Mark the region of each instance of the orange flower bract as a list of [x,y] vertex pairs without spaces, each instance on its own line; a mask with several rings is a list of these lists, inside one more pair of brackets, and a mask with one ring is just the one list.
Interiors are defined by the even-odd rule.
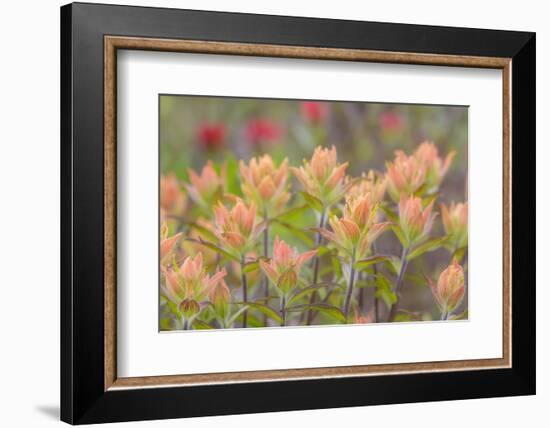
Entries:
[[409,246],[417,243],[423,240],[430,232],[436,215],[432,213],[434,201],[431,202],[427,207],[423,208],[421,198],[412,196],[407,197],[402,193],[399,205],[399,213],[400,227]]
[[317,250],[314,250],[299,254],[297,249],[291,247],[277,236],[274,243],[272,259],[268,262],[262,259],[259,261],[262,269],[266,275],[277,287],[284,296],[296,286],[302,265],[316,255]]
[[376,220],[377,205],[373,202],[371,194],[367,194],[348,200],[345,205],[342,217],[330,216],[329,221],[332,231],[324,229],[320,229],[320,233],[327,239],[348,255],[358,259],[362,258],[366,256],[372,243],[376,240],[376,238],[390,226],[389,222],[378,223]]
[[451,238],[451,242],[455,248],[462,248],[466,246],[468,242],[468,202],[455,204],[453,201],[448,207],[444,204],[441,204],[441,209],[442,221],[446,232]]
[[465,281],[463,268],[462,268],[455,258],[452,263],[441,273],[436,285],[430,281],[430,286],[435,299],[442,313],[447,314],[455,310],[461,303],[465,293]]
[[194,170],[190,169],[188,171],[191,184],[187,186],[189,196],[197,203],[206,206],[214,202],[222,196],[225,185],[225,169],[224,167],[219,175],[214,168],[212,161],[208,161],[206,165],[202,169],[201,173],[197,174]]
[[247,166],[241,159],[240,165],[241,187],[244,195],[250,200],[256,203],[261,212],[267,215],[273,215],[283,207],[288,201],[290,196],[287,190],[288,168],[288,159],[285,158],[279,167],[276,167],[270,155],[265,155],[258,158],[252,158]]
[[229,210],[220,202],[214,208],[215,218],[216,234],[219,240],[224,246],[242,256],[249,250],[263,230],[265,225],[257,221],[256,211],[256,207],[253,202],[247,205],[239,198],[233,208]]
[[194,315],[200,311],[194,311],[213,292],[217,286],[227,287],[223,279],[227,273],[225,269],[220,270],[211,276],[207,273],[203,263],[202,253],[198,253],[194,258],[186,257],[181,264],[173,269],[165,268],[163,271],[165,279],[161,284],[161,289],[165,297],[177,305],[182,313],[188,317],[193,308]]
[[333,146],[329,149],[317,146],[310,160],[304,160],[303,165],[298,168],[292,167],[291,170],[303,187],[305,192],[317,198],[326,208],[342,199],[347,189],[352,186],[350,182],[346,184],[345,179],[346,170],[348,166],[348,162],[338,164],[336,148]]

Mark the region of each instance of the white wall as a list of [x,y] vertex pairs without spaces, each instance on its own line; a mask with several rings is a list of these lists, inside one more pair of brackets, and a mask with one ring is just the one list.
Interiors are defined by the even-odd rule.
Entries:
[[[0,14],[1,45],[0,90],[1,115],[0,128],[0,323],[0,420],[3,426],[42,427],[58,423],[59,371],[59,268],[59,6],[63,3],[57,0],[27,1],[3,2]],[[550,110],[542,101],[549,93],[549,69],[550,34],[544,2],[532,0],[487,2],[464,0],[455,3],[403,0],[368,2],[345,0],[334,2],[283,0],[265,2],[238,0],[150,0],[124,2],[129,4],[349,19],[537,31],[538,89],[537,109],[538,129],[538,265],[543,267],[550,254],[544,241],[550,239],[546,211],[550,206],[543,198],[542,183],[550,183],[550,168],[542,161],[550,157],[549,138],[548,118]],[[546,362],[549,356],[549,315],[543,312],[545,299],[550,298],[548,273],[538,269],[538,395],[534,397],[510,398],[402,405],[194,419],[185,421],[187,427],[211,427],[220,424],[231,427],[272,427],[308,425],[322,426],[405,426],[409,428],[433,425],[449,428],[489,423],[503,428],[549,419],[543,405],[550,403],[550,370]],[[157,426],[181,426],[183,421],[164,421],[148,423]]]

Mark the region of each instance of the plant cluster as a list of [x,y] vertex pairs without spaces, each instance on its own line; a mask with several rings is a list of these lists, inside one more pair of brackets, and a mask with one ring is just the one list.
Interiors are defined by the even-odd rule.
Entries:
[[[431,314],[416,314],[413,308],[400,308],[400,301],[407,278],[407,270],[412,263],[439,249],[447,250],[448,263],[444,268],[420,279],[432,290],[434,311],[441,320],[465,318],[467,313],[458,311],[465,294],[465,264],[468,241],[468,202],[438,203],[440,187],[453,160],[454,151],[442,159],[434,142],[422,142],[410,155],[398,150],[383,171],[368,170],[356,177],[347,175],[348,163],[339,159],[336,148],[317,146],[309,158],[300,165],[290,165],[287,158],[277,164],[268,153],[240,162],[238,170],[240,187],[236,192],[227,188],[227,167],[208,161],[200,171],[188,170],[188,182],[182,182],[172,173],[160,177],[160,259],[161,329],[199,329],[403,321],[433,319]],[[383,235],[390,235],[399,242],[400,252],[396,254],[377,251],[377,241]],[[224,131],[215,128],[201,130],[201,137],[212,145]],[[316,223],[298,228],[292,219],[309,215]],[[302,106],[313,118],[326,114],[312,103]],[[265,124],[255,123],[250,133],[267,132]],[[301,245],[294,245],[279,234],[282,229]],[[434,233],[439,221],[441,233]]]

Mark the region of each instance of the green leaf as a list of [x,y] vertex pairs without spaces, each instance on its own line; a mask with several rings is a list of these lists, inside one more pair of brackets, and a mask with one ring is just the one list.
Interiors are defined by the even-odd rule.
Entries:
[[427,187],[427,183],[424,183],[418,188],[414,194],[415,195],[413,196],[420,197],[425,193]]
[[338,279],[342,278],[343,276],[342,266],[340,258],[336,257],[331,257],[331,262],[333,270],[335,274]]
[[422,201],[423,203],[423,207],[426,207],[439,196],[437,192],[426,196]]
[[404,280],[408,283],[410,283],[417,287],[426,287],[429,285],[427,281],[425,276],[423,275],[411,273],[406,273],[404,276]]
[[466,245],[465,247],[458,248],[456,251],[455,250],[452,257],[457,259],[457,260],[460,264],[468,248]]
[[382,274],[378,274],[376,277],[376,285],[377,289],[375,293],[375,297],[382,299],[386,305],[389,310],[397,301],[397,295],[393,292],[392,285],[388,279]]
[[395,275],[397,275],[401,268],[401,259],[398,257],[394,256],[390,256],[384,263],[391,272]]
[[302,311],[311,310],[315,310],[325,314],[343,323],[346,323],[346,319],[344,315],[339,308],[329,305],[321,303],[315,303],[317,304],[305,305],[300,305],[292,307],[287,307],[286,310],[288,312]]
[[436,250],[441,247],[448,237],[445,236],[443,237],[435,238],[424,243],[420,245],[408,254],[407,259],[409,261],[427,252],[430,252]]
[[226,177],[221,178],[225,178],[225,182],[227,187],[227,192],[236,195],[241,196],[240,176],[238,162],[235,156],[230,152],[226,157],[225,163],[226,169]]
[[249,262],[245,263],[243,271],[246,274],[253,272],[259,269],[259,261],[252,261],[254,262]]
[[354,264],[354,268],[357,270],[361,271],[374,264],[387,261],[388,260],[390,260],[390,257],[383,255],[374,255],[358,261]]
[[189,223],[189,226],[194,229],[198,231],[201,235],[201,237],[203,237],[207,239],[213,240],[217,239],[213,232],[202,226],[196,223]]
[[304,198],[309,206],[320,213],[324,212],[324,208],[323,204],[319,199],[312,195],[306,192],[300,192],[300,193]]
[[263,320],[249,314],[248,317],[248,325],[247,323],[248,328],[255,328],[264,327],[268,326],[263,322]]
[[165,317],[161,317],[160,320],[160,329],[161,331],[170,330],[172,329],[171,320],[170,318]]
[[283,219],[289,217],[295,217],[293,216],[304,214],[302,213],[308,209],[309,209],[309,205],[305,204],[306,205],[299,205],[301,206],[291,208],[277,215],[277,219]]
[[317,249],[317,256],[320,257],[321,257],[326,254],[334,252],[333,251],[332,249],[325,246],[319,246]]
[[390,227],[404,248],[408,248],[409,244],[400,226],[396,224],[394,224]]
[[397,215],[386,205],[381,203],[380,208],[385,214],[388,219],[394,223],[398,223],[399,221],[398,215]]
[[212,243],[201,239],[185,238],[186,241],[197,243],[202,245],[210,249],[211,249],[227,258],[234,261],[240,262],[240,259],[236,256],[224,250]]
[[289,223],[283,222],[279,220],[273,220],[273,222],[285,228],[291,232],[294,236],[302,240],[308,247],[312,247],[314,243],[313,239],[303,230],[295,227]]
[[467,320],[468,318],[468,310],[466,309],[461,313],[449,316],[448,319],[449,320]]
[[214,327],[203,321],[198,319],[195,319],[192,324],[193,328],[198,329],[196,330],[210,329],[214,329]]
[[397,322],[419,321],[423,321],[423,314],[416,312],[404,310],[399,310],[392,321]]
[[232,326],[233,324],[242,313],[248,309],[248,306],[246,305],[244,306],[238,310],[226,320],[226,326]]
[[265,305],[259,303],[249,302],[238,302],[235,304],[240,304],[249,306],[250,308],[255,309],[259,311],[263,314],[274,320],[279,323],[283,322],[282,321],[282,318],[276,311],[269,307]]
[[182,317],[181,316],[177,304],[168,299],[166,299],[166,303],[172,314],[176,316],[176,318]]
[[302,289],[295,294],[288,300],[287,305],[289,305],[294,302],[317,290],[329,287],[333,285],[334,284],[326,284],[320,285],[312,285]]

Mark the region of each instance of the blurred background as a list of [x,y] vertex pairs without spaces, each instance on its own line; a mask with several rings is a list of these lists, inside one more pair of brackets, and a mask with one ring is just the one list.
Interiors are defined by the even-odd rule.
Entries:
[[[384,172],[387,162],[392,162],[396,149],[411,154],[422,141],[429,140],[435,143],[442,158],[452,151],[456,151],[456,156],[441,186],[436,211],[439,211],[439,202],[467,201],[467,174],[468,108],[460,106],[413,105],[330,101],[317,102],[290,100],[160,95],[160,162],[162,175],[173,173],[182,181],[188,183],[188,168],[199,172],[209,159],[219,166],[224,164],[227,169],[227,191],[240,195],[238,164],[240,158],[246,162],[252,157],[269,153],[278,164],[287,156],[291,165],[300,166],[304,158],[309,158],[317,145],[337,147],[339,162],[349,161],[348,174],[356,176],[371,169]],[[450,262],[449,254],[443,248],[414,260],[409,267],[400,305],[403,309],[402,320],[427,320],[438,317],[424,274],[437,280],[438,275]],[[377,252],[399,255],[402,247],[390,231],[379,237]],[[307,242],[291,230],[274,227],[270,234],[277,234],[301,250],[308,248]],[[315,214],[310,211],[285,220],[298,230],[316,226]],[[444,234],[439,215],[431,235],[440,236]],[[297,206],[302,202],[298,195],[289,204]],[[300,189],[293,176],[290,180],[294,190]],[[467,297],[456,313],[467,307]],[[374,290],[366,286],[365,293],[373,294]]]

